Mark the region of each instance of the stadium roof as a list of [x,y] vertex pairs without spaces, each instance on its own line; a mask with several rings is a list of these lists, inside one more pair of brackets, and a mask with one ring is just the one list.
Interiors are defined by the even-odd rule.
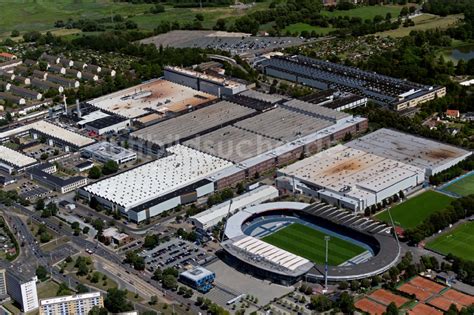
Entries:
[[401,162],[425,169],[446,168],[453,165],[451,163],[468,156],[473,153],[456,147],[431,140],[384,128],[352,141],[346,144],[347,146]]
[[235,163],[239,163],[243,161],[274,149],[275,148],[284,144],[283,142],[232,126],[228,126],[185,142],[184,144],[203,152],[231,161]]
[[128,118],[136,118],[156,111],[167,112],[167,107],[184,106],[196,106],[216,98],[214,96],[203,92],[197,91],[185,86],[170,82],[165,80],[157,79],[126,89],[91,100],[90,104],[105,111],[110,112]]
[[84,188],[84,190],[88,192],[115,203],[127,209],[142,204],[159,196],[175,190],[178,188],[198,180],[203,179],[213,173],[233,164],[223,160],[181,145],[177,145],[167,149],[170,155],[95,183]]
[[203,133],[211,131],[224,125],[249,116],[255,114],[255,110],[225,101],[221,101],[198,110],[170,119],[158,123],[149,127],[144,128],[132,133],[131,136],[146,141],[163,146],[174,143],[181,140],[186,140]]
[[20,168],[28,166],[36,163],[37,161],[35,159],[25,155],[21,153],[4,146],[0,146],[0,161],[3,161],[9,164]]

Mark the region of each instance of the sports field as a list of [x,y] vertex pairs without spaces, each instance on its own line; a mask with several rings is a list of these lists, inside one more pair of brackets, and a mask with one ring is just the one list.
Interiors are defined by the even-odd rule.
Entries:
[[455,193],[462,196],[466,196],[470,194],[474,194],[474,174],[465,177],[451,184],[443,189],[443,190]]
[[[307,226],[298,223],[294,223],[270,235],[263,238],[262,240],[273,245],[307,259],[318,264],[324,264],[325,260],[325,242],[324,238],[326,234]],[[329,244],[328,264],[336,266],[364,252],[364,248],[339,238],[331,237]]]
[[456,256],[473,261],[474,261],[474,246],[471,245],[474,243],[474,222],[466,222],[453,230],[449,232],[443,234],[428,243],[425,247],[446,255],[450,253]]
[[[433,213],[439,210],[446,208],[451,202],[453,198],[437,192],[429,190],[398,205],[391,209],[391,213],[395,224],[405,228],[413,228],[420,224],[425,219]],[[375,216],[378,219],[385,222],[390,223],[388,212],[385,211]]]

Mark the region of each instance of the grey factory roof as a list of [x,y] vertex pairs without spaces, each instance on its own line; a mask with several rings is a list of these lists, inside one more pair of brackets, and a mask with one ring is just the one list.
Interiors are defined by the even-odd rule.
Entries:
[[198,150],[233,162],[238,163],[273,149],[284,144],[283,142],[232,126],[228,126],[190,140],[185,142],[184,145],[194,148]]
[[309,115],[313,115],[320,118],[332,120],[337,121],[349,117],[350,115],[345,113],[307,102],[295,99],[289,101],[284,103],[284,105],[293,109]]
[[330,126],[332,122],[307,115],[291,110],[283,108],[276,108],[253,117],[236,123],[235,126],[278,140],[288,142]]
[[469,156],[472,152],[453,146],[392,130],[384,128],[352,141],[346,144],[346,146],[361,150],[380,156],[388,158],[411,165],[430,170],[448,165],[453,162],[461,158]]
[[281,95],[275,94],[270,94],[264,93],[254,90],[248,90],[238,94],[241,95],[246,96],[255,99],[263,101],[273,103],[271,104],[276,103],[284,99],[285,98]]
[[163,146],[182,140],[187,140],[196,135],[211,131],[216,128],[254,114],[255,110],[225,101],[222,101],[172,119],[166,120],[146,128],[141,129],[131,134],[131,136],[146,141]]

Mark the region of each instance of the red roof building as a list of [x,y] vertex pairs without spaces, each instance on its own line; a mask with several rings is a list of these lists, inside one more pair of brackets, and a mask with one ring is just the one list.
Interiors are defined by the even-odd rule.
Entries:
[[0,58],[7,60],[13,60],[17,59],[17,56],[13,54],[5,52],[1,52],[0,54]]
[[448,109],[446,112],[446,116],[450,117],[451,118],[459,118],[460,116],[460,114],[459,110],[454,110]]

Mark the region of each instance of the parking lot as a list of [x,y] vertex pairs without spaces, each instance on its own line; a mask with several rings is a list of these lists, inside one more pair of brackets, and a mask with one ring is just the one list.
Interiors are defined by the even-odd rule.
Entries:
[[192,243],[187,241],[176,238],[161,244],[152,250],[145,250],[140,253],[141,256],[145,258],[146,268],[148,271],[152,272],[158,268],[165,269],[170,267],[174,267],[181,271],[186,265],[200,265],[208,261],[213,259],[214,255],[206,252],[204,250]]

